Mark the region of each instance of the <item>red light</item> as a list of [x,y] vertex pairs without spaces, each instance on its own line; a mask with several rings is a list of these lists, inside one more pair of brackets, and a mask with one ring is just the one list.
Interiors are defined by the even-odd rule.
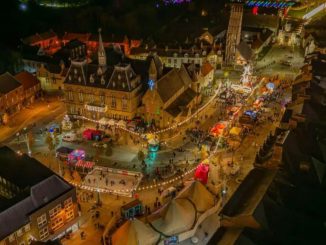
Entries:
[[252,10],[252,12],[254,15],[258,15],[258,6],[255,6]]

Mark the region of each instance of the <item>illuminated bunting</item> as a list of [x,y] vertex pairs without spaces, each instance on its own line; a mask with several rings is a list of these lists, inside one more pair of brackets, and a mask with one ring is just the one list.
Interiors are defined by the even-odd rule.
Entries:
[[248,0],[246,3],[247,6],[252,7],[262,7],[279,8],[287,8],[292,6],[296,3],[295,2],[289,1],[290,2],[284,1],[271,1],[263,0],[265,1],[253,0]]

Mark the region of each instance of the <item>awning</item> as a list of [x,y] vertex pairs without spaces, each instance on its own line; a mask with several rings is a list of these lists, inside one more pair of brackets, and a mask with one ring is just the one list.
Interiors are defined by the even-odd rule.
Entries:
[[108,125],[113,126],[117,123],[116,122],[114,119],[111,119],[108,121]]
[[126,127],[126,122],[122,120],[121,120],[116,124],[121,127]]
[[99,120],[99,124],[106,125],[110,124],[109,123],[109,119],[105,117],[104,117]]
[[232,135],[234,135],[238,136],[241,132],[242,129],[238,127],[233,127],[230,131],[229,133]]

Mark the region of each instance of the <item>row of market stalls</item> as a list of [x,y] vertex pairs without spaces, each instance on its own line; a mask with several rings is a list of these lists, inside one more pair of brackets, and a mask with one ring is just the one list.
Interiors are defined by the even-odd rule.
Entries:
[[215,198],[213,194],[209,192],[203,184],[197,181],[194,181],[188,186],[174,199],[141,221],[140,219],[134,218],[128,220],[111,235],[109,240],[109,244],[114,245],[141,245],[164,244],[172,244],[171,241],[175,242],[174,244],[190,238],[194,236],[196,231],[205,218],[217,211],[220,204]]

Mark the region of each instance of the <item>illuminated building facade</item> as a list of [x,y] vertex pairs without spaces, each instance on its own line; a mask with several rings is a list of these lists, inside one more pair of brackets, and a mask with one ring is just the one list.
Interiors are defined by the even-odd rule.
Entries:
[[32,241],[46,241],[53,240],[77,229],[79,219],[76,194],[76,189],[32,157],[25,155],[20,155],[5,146],[0,149],[0,160],[3,167],[0,171],[0,244],[13,244],[17,245],[26,244],[31,244]]

